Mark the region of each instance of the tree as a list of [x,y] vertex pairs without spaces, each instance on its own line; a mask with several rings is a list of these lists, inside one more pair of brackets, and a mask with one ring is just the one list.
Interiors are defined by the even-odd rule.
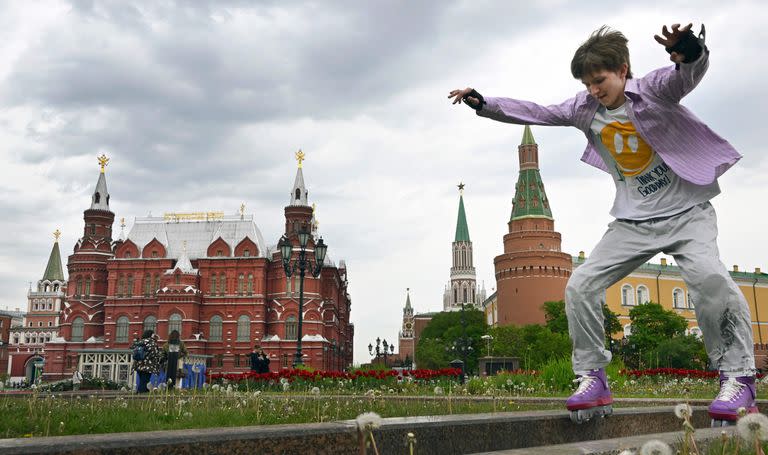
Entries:
[[630,366],[637,367],[641,366],[641,360],[647,360],[649,353],[656,350],[661,341],[684,336],[688,324],[686,319],[672,311],[664,309],[660,304],[649,302],[635,307],[629,312],[631,327],[631,333],[623,350],[625,363]]
[[[463,331],[461,321],[462,316],[460,311],[436,313],[421,333],[416,349],[415,360],[418,368],[444,368],[448,366],[449,362],[458,358],[463,360],[460,351],[455,351],[450,348],[460,345]],[[480,337],[486,333],[488,328],[486,324],[484,314],[477,309],[465,307],[464,316],[466,327],[466,335],[472,348],[467,357],[466,371],[472,371],[477,369],[477,360],[479,349],[482,345]]]
[[[544,303],[542,307],[545,314],[546,325],[552,332],[568,334],[568,324],[565,309],[565,302],[561,300],[559,301],[549,301]],[[622,330],[622,326],[618,319],[618,315],[610,310],[607,305],[603,305],[604,326],[605,332],[606,346],[609,346],[612,335]]]
[[557,333],[542,325],[533,324],[524,326],[506,326],[492,328],[489,332],[492,337],[493,353],[498,356],[513,357],[519,357],[522,369],[537,369],[553,358],[567,356],[571,350],[571,344],[567,333]]
[[693,335],[682,335],[661,341],[656,348],[643,355],[646,366],[661,368],[705,369],[707,364],[707,355],[706,350],[702,341]]

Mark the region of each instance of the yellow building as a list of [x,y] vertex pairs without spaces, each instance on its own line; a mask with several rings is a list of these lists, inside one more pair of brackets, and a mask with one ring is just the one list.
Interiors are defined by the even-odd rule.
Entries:
[[[617,314],[624,329],[624,334],[628,335],[631,331],[629,312],[634,306],[651,301],[661,304],[665,309],[672,310],[689,321],[689,333],[701,335],[696,320],[693,305],[689,297],[687,288],[681,276],[679,267],[668,263],[663,257],[660,264],[646,263],[606,290],[606,302],[610,310]],[[739,271],[738,266],[734,265],[730,274],[744,295],[749,306],[752,319],[752,326],[757,352],[762,351],[768,340],[768,275],[757,268],[752,272]],[[580,252],[579,256],[574,258],[574,269],[585,261],[584,253]],[[763,365],[758,362],[758,367]]]

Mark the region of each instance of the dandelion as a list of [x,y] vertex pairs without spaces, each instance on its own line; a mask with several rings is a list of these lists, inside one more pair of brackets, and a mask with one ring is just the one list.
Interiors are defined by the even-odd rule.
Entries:
[[283,382],[282,385],[283,391],[288,391],[290,388],[290,384],[287,382]]
[[253,392],[253,397],[255,398],[259,397],[262,392],[259,390]]
[[768,440],[768,416],[760,413],[752,413],[754,414],[749,414],[739,419],[737,423],[737,428],[739,432],[744,439],[751,440],[755,439],[764,440]]
[[394,389],[390,388],[389,390],[388,388],[388,392],[389,394],[393,394],[395,393]]
[[443,391],[442,387],[438,386],[437,385],[434,389],[434,394],[437,395],[442,395],[444,391]]
[[682,403],[675,406],[674,411],[675,415],[680,419],[685,420],[692,416],[692,409],[688,403]]
[[183,416],[186,418],[190,418],[194,415],[190,412],[184,412]]
[[359,441],[361,445],[361,452],[365,452],[365,446],[366,440],[369,440],[376,454],[379,455],[379,454],[373,434],[373,430],[380,427],[383,419],[377,414],[372,412],[367,412],[357,416],[356,421],[359,435],[360,435]]
[[642,445],[640,451],[640,455],[672,455],[672,450],[669,445],[659,440],[651,440]]
[[311,394],[314,395],[319,395],[320,393],[320,389],[317,387],[313,387],[311,390]]

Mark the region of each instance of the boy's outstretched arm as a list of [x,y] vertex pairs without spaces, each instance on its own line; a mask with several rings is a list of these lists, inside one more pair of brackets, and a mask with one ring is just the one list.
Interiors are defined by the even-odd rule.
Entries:
[[575,97],[557,105],[543,106],[529,101],[507,98],[493,97],[485,98],[473,88],[464,89],[456,89],[449,92],[448,98],[453,98],[452,104],[463,102],[476,111],[477,115],[506,123],[536,125],[563,126],[572,126],[575,113]]
[[665,24],[662,29],[662,36],[657,35],[653,36],[657,42],[664,46],[675,66],[662,68],[649,73],[644,79],[648,84],[648,88],[659,97],[672,102],[678,102],[698,85],[708,68],[708,56],[709,52],[705,45],[705,29],[703,24],[698,37],[691,31],[692,23],[682,27],[678,24],[673,24],[670,31]]

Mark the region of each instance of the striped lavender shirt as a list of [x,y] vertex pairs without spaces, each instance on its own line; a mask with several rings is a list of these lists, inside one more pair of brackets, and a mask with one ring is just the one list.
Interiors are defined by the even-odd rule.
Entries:
[[[701,185],[711,184],[742,157],[728,142],[716,134],[691,112],[678,102],[696,86],[707,70],[709,51],[705,50],[697,61],[687,64],[681,64],[679,71],[673,66],[658,69],[641,78],[627,80],[625,88],[628,115],[642,137],[676,174],[687,181]],[[558,105],[542,106],[531,102],[506,98],[485,97],[486,105],[476,113],[481,116],[508,123],[559,126],[573,126],[584,132],[589,142],[581,160],[607,172],[607,167],[596,149],[590,130],[591,123],[599,104],[591,95],[584,91]]]

